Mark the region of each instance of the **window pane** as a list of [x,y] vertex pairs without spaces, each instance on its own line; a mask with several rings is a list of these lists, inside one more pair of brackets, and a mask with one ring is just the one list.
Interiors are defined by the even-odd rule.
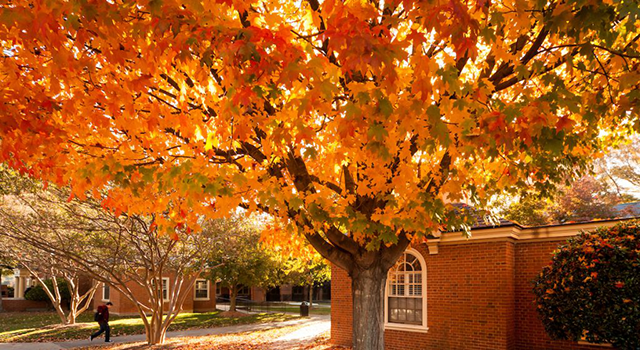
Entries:
[[406,319],[407,323],[409,323],[414,321],[414,311],[409,309],[408,309],[406,311]]
[[404,309],[398,309],[398,320],[402,322],[402,321],[406,321],[406,310]]
[[410,253],[405,253],[397,263],[395,267],[391,269],[388,275],[388,280],[389,286],[387,304],[388,322],[395,323],[421,325],[424,317],[423,296],[423,275],[424,268],[418,258]]
[[398,308],[400,309],[404,309],[406,308],[406,304],[407,300],[406,298],[399,298],[398,301]]
[[398,298],[390,298],[389,301],[389,307],[392,309],[397,309],[398,307],[398,301],[397,303]]
[[389,318],[391,322],[398,322],[398,310],[396,309],[394,309],[389,312]]
[[169,280],[164,278],[162,280],[162,295],[163,299],[168,299],[168,296]]
[[417,296],[421,296],[422,294],[422,285],[415,285],[414,295]]

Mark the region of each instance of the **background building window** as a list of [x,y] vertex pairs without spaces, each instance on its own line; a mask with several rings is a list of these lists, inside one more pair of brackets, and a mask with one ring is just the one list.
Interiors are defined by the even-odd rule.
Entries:
[[194,299],[197,300],[209,300],[209,281],[204,279],[198,279],[200,280],[196,280],[194,290],[195,288],[195,295]]
[[388,274],[388,279],[386,293],[386,324],[409,325],[418,326],[426,328],[425,284],[426,278],[425,270],[422,259],[418,258],[418,253],[412,250],[408,250],[400,258],[394,267],[391,268]]
[[162,280],[162,296],[164,301],[168,301],[169,285],[169,278],[167,277],[163,277]]
[[110,299],[110,286],[107,284],[103,283],[102,294],[102,300],[105,301],[109,301]]

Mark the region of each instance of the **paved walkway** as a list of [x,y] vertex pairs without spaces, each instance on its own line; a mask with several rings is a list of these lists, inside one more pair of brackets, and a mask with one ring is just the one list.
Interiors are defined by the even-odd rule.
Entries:
[[270,345],[270,349],[279,350],[291,349],[302,343],[311,341],[326,332],[330,331],[330,316],[312,316],[312,320],[303,327],[292,332],[275,339]]
[[[192,337],[263,330],[292,326],[304,325],[304,327],[290,333],[274,340],[273,349],[286,349],[291,348],[291,345],[305,341],[312,340],[330,329],[330,316],[326,315],[315,315],[308,318],[297,319],[288,321],[257,324],[238,325],[205,329],[198,329],[167,332],[167,338],[182,337]],[[78,347],[104,345],[103,338],[90,342],[88,339],[53,343],[0,343],[0,350],[49,350],[70,349]],[[145,334],[115,337],[111,339],[116,343],[140,342],[145,340]]]

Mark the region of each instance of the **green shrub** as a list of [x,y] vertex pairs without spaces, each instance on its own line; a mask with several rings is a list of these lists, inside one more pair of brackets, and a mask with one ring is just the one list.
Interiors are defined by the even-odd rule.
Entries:
[[536,303],[547,333],[555,339],[579,340],[584,337],[588,342],[596,343],[607,342],[621,349],[640,349],[640,221],[623,222],[611,228],[599,228],[591,232],[583,232],[572,238],[555,252],[550,265],[545,267],[535,282],[533,291],[536,296]]
[[[42,301],[50,301],[50,300],[43,288],[41,284],[37,284],[37,285],[28,289],[25,293],[25,300]],[[61,296],[63,301],[69,301],[71,298],[70,293],[67,282],[64,280],[58,279],[57,281]],[[44,281],[51,291],[53,292],[53,284],[52,280],[48,279]]]

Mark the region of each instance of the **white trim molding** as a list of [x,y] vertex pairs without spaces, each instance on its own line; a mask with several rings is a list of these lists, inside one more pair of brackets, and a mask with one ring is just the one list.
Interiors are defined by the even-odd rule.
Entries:
[[576,235],[582,231],[588,231],[593,230],[599,227],[611,227],[627,219],[615,219],[611,220],[593,221],[585,223],[575,223],[526,228],[513,224],[488,228],[472,229],[471,236],[467,237],[460,231],[450,232],[443,232],[436,238],[427,239],[426,243],[430,254],[438,254],[440,245],[446,245],[471,244],[473,243],[506,241],[522,243],[542,241],[554,241],[565,240]]
[[[102,289],[102,301],[105,302],[109,302],[110,300],[110,294],[111,292],[110,287],[108,284],[104,283],[101,284],[103,284]],[[109,298],[105,298],[105,290],[107,290],[108,288],[109,293],[108,293]]]
[[[383,306],[384,310],[384,325],[385,329],[415,332],[428,332],[427,319],[427,265],[421,253],[414,249],[408,248],[405,253],[414,256],[418,261],[421,266],[421,288],[422,310],[422,325],[394,323],[389,322],[388,308],[389,296],[389,279],[388,277],[385,285]],[[400,257],[403,258],[404,254]]]
[[[196,279],[194,283],[194,301],[209,301],[210,299],[210,291],[211,289],[210,285],[210,281],[206,279]],[[198,282],[202,282],[203,281],[207,282],[206,283],[206,288],[207,296],[203,298],[198,298],[197,296],[198,286]]]

